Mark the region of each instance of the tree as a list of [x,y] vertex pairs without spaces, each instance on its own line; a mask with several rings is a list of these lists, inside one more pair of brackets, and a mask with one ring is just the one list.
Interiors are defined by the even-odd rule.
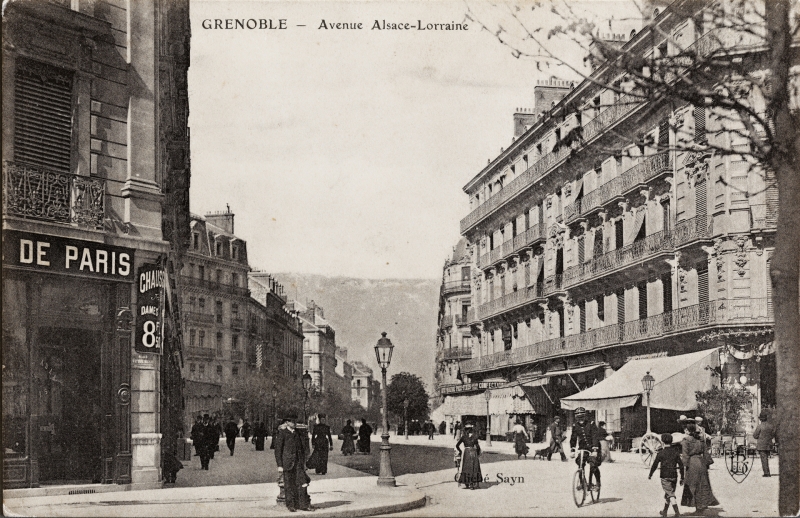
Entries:
[[409,403],[407,417],[409,421],[413,419],[421,420],[427,420],[429,415],[428,396],[423,382],[418,376],[405,372],[401,372],[392,376],[387,388],[387,404],[389,415],[393,416],[395,420],[402,421],[404,414],[404,400],[408,399]]
[[[744,198],[759,195],[777,186],[778,214],[770,273],[775,317],[778,433],[781,438],[779,513],[794,516],[800,509],[800,419],[800,352],[796,349],[800,328],[800,82],[798,53],[800,26],[796,3],[791,0],[724,0],[717,2],[698,0],[677,0],[659,11],[633,13],[646,24],[626,45],[600,37],[599,16],[586,9],[588,2],[539,2],[528,4],[469,3],[466,17],[491,34],[516,57],[533,59],[538,69],[560,69],[615,93],[613,104],[623,110],[645,103],[674,107],[691,106],[703,111],[725,138],[701,138],[685,133],[677,121],[669,120],[670,129],[679,135],[674,143],[645,142],[619,128],[620,136],[661,151],[678,152],[707,169],[709,156],[728,157],[745,162],[763,181],[732,185]],[[696,30],[700,37],[685,39],[668,30],[672,20],[689,21],[685,34]],[[581,65],[564,56],[564,49],[570,46],[591,57]],[[571,107],[559,105],[544,116],[565,116]],[[565,144],[576,147],[584,142],[579,131],[576,141]]]
[[753,395],[744,388],[726,387],[722,388],[714,387],[708,391],[696,391],[696,399],[698,403],[698,410],[711,424],[713,429],[708,432],[718,432],[726,435],[730,435],[740,432],[739,427],[741,415]]

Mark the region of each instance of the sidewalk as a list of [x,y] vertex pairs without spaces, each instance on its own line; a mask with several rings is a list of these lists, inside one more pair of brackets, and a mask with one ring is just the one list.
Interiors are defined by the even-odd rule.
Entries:
[[[4,498],[3,510],[5,516],[190,516],[298,516],[275,502],[279,489],[276,483],[196,487],[114,492],[80,495],[69,495],[11,498]],[[348,518],[401,512],[425,506],[425,494],[415,489],[407,487],[385,488],[377,486],[377,477],[356,477],[314,481],[308,488],[316,513],[298,512],[301,514]]]

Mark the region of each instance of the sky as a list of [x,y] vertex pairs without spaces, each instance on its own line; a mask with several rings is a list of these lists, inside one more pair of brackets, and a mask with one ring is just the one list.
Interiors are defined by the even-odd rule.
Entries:
[[[535,82],[553,75],[566,79],[576,77],[563,67],[537,69],[535,59],[518,59],[490,33],[465,17],[468,7],[463,1],[389,2],[308,2],[191,0],[192,31],[189,88],[192,165],[191,211],[201,215],[230,207],[235,214],[235,234],[247,241],[250,266],[264,270],[368,278],[441,278],[443,264],[459,238],[459,221],[470,212],[463,186],[513,141],[513,113],[517,107],[532,107]],[[467,23],[468,31],[371,30],[375,20],[414,23]],[[285,18],[286,30],[204,29],[203,20],[270,19],[275,27]],[[363,30],[335,30],[320,28],[321,23],[363,23]],[[481,4],[479,11],[490,20],[494,13]],[[608,6],[615,2],[594,2],[594,6]]]

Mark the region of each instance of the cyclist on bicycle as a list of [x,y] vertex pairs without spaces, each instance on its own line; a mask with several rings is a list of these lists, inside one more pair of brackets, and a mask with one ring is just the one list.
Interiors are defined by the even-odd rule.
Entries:
[[[570,440],[571,456],[575,458],[576,445],[585,450],[591,450],[591,455],[585,452],[581,452],[581,456],[589,456],[584,461],[590,465],[589,482],[593,480],[598,488],[600,487],[600,474],[599,467],[601,463],[600,453],[600,435],[597,426],[592,422],[588,422],[586,411],[582,406],[575,409],[575,417],[576,421],[573,425]],[[578,457],[575,462],[580,466],[582,459]]]

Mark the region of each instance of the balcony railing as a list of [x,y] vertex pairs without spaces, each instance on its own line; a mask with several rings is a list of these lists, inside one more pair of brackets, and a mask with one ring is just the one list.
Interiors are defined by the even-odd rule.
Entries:
[[186,285],[195,286],[208,289],[214,291],[219,291],[241,296],[248,296],[250,291],[246,288],[220,283],[212,280],[202,279],[187,275],[181,275],[182,279]]
[[539,298],[543,298],[542,284],[535,284],[530,286],[524,287],[514,292],[509,293],[483,304],[477,308],[477,319],[482,320],[490,317]]
[[572,286],[592,278],[601,276],[611,271],[637,263],[663,252],[672,252],[676,248],[694,240],[707,238],[712,235],[711,219],[707,217],[701,217],[679,222],[672,231],[661,231],[650,235],[643,239],[607,253],[593,258],[588,262],[567,268],[564,274],[564,285]]
[[671,171],[672,165],[669,153],[660,153],[649,157],[625,171],[622,175],[616,177],[595,189],[565,208],[565,215],[568,223],[574,220],[579,216],[584,215],[612,200],[616,197],[625,194],[635,187],[644,184],[653,178],[666,171]]
[[214,324],[214,315],[205,313],[188,311],[184,313],[185,318],[187,322],[199,323],[210,324]]
[[544,279],[543,295],[545,296],[562,291],[563,291],[563,274],[557,274]]
[[454,319],[456,327],[457,326],[464,326],[469,324],[470,323],[468,315],[455,315],[455,319]]
[[699,38],[688,48],[696,51],[698,55],[705,57],[709,56],[719,50],[724,54],[737,53],[742,51],[744,47],[765,46],[767,43],[764,37],[747,30],[728,27],[719,27],[710,30]]
[[445,360],[449,360],[470,359],[472,355],[472,351],[471,348],[459,347],[454,348],[443,349],[438,352],[437,357],[440,361]]
[[465,291],[469,291],[470,287],[470,279],[464,279],[460,280],[443,282],[441,288],[442,295],[444,295],[455,292]]
[[75,175],[27,165],[3,162],[3,215],[54,222],[92,229],[103,229],[105,215],[105,179]]
[[469,324],[473,323],[478,322],[476,308],[474,307],[470,307],[467,313],[467,323]]
[[186,354],[187,358],[191,358],[207,360],[213,360],[215,356],[215,350],[211,348],[189,346],[186,349]]
[[231,349],[230,354],[231,361],[243,361],[244,359],[244,352],[239,350],[232,350]]
[[741,299],[720,299],[682,308],[634,321],[602,327],[580,334],[549,339],[530,345],[468,360],[460,363],[461,371],[467,373],[494,369],[536,361],[549,356],[581,353],[610,345],[628,343],[683,332],[698,330],[708,326],[721,325],[770,324],[774,323],[774,316],[770,300],[766,298],[743,298]]
[[519,251],[524,248],[533,244],[537,241],[545,238],[545,228],[544,223],[536,223],[523,232],[517,235],[511,240],[507,241],[500,247],[496,248],[492,252],[482,255],[478,263],[478,267],[485,268]]

